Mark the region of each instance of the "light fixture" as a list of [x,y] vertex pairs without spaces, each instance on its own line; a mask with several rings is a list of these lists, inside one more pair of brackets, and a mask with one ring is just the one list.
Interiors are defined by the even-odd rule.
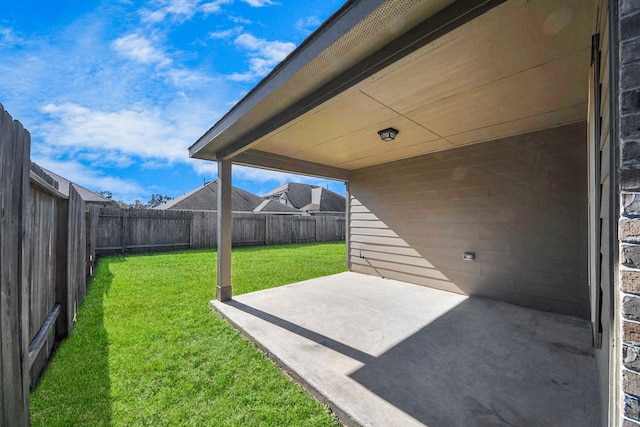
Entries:
[[383,141],[388,142],[394,140],[397,135],[400,132],[396,129],[392,128],[388,128],[383,130],[378,131],[378,133],[380,137]]

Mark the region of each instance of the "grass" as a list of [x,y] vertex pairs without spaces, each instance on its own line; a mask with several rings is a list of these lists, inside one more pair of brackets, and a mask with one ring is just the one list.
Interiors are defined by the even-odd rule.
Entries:
[[[31,399],[31,419],[34,426],[302,426],[333,426],[338,425],[323,407],[290,380],[252,344],[245,340],[207,305],[215,292],[215,252],[210,249],[140,256],[110,257],[100,259],[79,314],[72,336],[61,344]],[[232,256],[234,293],[239,294],[344,271],[344,243],[329,243],[234,249]]]

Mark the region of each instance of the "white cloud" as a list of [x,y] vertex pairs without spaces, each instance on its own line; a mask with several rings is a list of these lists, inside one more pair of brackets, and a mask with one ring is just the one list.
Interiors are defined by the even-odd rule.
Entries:
[[[166,72],[167,77],[168,77],[173,85],[177,87],[190,87],[203,85],[210,83],[214,81],[214,79],[207,75],[197,71],[185,69],[172,69]],[[183,92],[180,96],[184,96]]]
[[191,19],[197,13],[201,11],[205,16],[214,13],[218,13],[222,11],[222,6],[233,3],[233,0],[215,0],[203,3],[199,0],[161,0],[154,2],[159,6],[155,9],[142,9],[140,12],[142,22],[154,24],[168,20],[180,23]]
[[185,21],[191,18],[195,13],[198,7],[199,0],[164,0],[155,2],[161,6],[160,8],[154,10],[144,9],[140,12],[142,18],[142,22],[155,23],[161,22],[168,18],[171,18],[177,21]]
[[124,56],[141,63],[155,63],[163,66],[168,65],[172,62],[163,51],[154,47],[152,43],[149,39],[138,33],[134,33],[118,38],[111,43],[111,47],[117,52]]
[[262,7],[275,5],[279,3],[277,3],[271,0],[241,0],[244,2],[248,4],[253,7]]
[[23,39],[16,35],[13,29],[9,27],[0,27],[0,46],[4,45],[8,45],[12,46],[17,45],[24,43]]
[[223,5],[231,4],[233,0],[218,0],[214,1],[205,3],[200,6],[200,10],[206,15],[206,14],[217,13],[221,11]]
[[238,34],[238,32],[242,31],[242,27],[239,27],[222,31],[211,32],[207,35],[211,39],[227,39],[237,34]]
[[216,179],[217,175],[217,163],[213,161],[209,161],[198,159],[192,159],[191,165],[196,173],[201,176],[208,177],[214,177],[210,180]]
[[295,49],[295,44],[291,42],[275,41],[269,41],[258,38],[250,34],[245,33],[238,36],[235,40],[236,45],[248,51],[250,56],[249,64],[250,70],[244,73],[234,73],[227,77],[231,80],[238,81],[249,81],[258,77],[262,77],[269,73],[271,69],[283,60],[289,53]]
[[160,110],[148,109],[128,109],[111,112],[95,111],[73,103],[59,104],[47,104],[42,111],[51,118],[40,127],[46,143],[71,153],[76,152],[106,152],[115,153],[119,156],[134,157],[145,159],[165,159],[169,161],[184,161],[188,158],[187,149],[193,138],[185,135],[178,122],[165,118]]
[[242,17],[236,16],[229,16],[227,17],[231,22],[235,23],[244,24],[251,24],[254,23],[250,20]]
[[295,26],[296,29],[305,33],[309,33],[313,32],[316,28],[320,26],[322,22],[317,16],[310,16],[305,18],[298,20]]

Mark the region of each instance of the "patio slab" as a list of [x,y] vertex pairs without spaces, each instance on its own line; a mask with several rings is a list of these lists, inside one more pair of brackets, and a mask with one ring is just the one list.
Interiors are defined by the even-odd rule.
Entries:
[[469,297],[392,280],[349,272],[238,296],[227,302],[212,301],[213,307],[263,349],[320,401],[329,405],[345,424],[368,426],[494,426],[498,425],[537,426],[595,426],[599,424],[597,375],[589,325],[586,321],[572,317],[536,311],[482,298]]

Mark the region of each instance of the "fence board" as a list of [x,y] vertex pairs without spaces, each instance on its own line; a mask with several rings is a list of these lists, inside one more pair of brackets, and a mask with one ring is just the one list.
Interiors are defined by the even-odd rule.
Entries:
[[264,215],[256,215],[252,213],[234,213],[232,221],[232,244],[237,246],[261,245],[265,244],[266,234],[266,220]]
[[212,248],[217,246],[217,219],[215,211],[192,211],[191,236],[190,238],[191,248]]
[[50,330],[45,334],[41,334],[41,329],[56,303],[56,230],[50,223],[56,218],[57,202],[56,193],[43,188],[49,185],[51,190],[56,190],[51,180],[33,181],[29,191],[31,234],[30,259],[31,272],[30,277],[29,338],[32,342],[39,333],[43,338],[43,342],[35,355],[30,354],[30,386],[34,386],[41,374],[52,351],[55,338],[55,330]]
[[67,267],[67,299],[68,303],[67,316],[68,334],[70,333],[79,307],[85,296],[86,292],[86,226],[85,203],[72,183],[69,188],[68,211],[68,218],[67,249],[66,257]]
[[29,332],[28,299],[29,259],[29,208],[28,199],[30,162],[29,158],[30,136],[20,123],[14,120],[0,104],[0,205],[2,212],[0,219],[0,425],[29,425],[29,379],[28,354]]
[[87,279],[93,276],[93,272],[96,258],[97,226],[100,211],[98,206],[88,206],[86,213],[86,275]]

